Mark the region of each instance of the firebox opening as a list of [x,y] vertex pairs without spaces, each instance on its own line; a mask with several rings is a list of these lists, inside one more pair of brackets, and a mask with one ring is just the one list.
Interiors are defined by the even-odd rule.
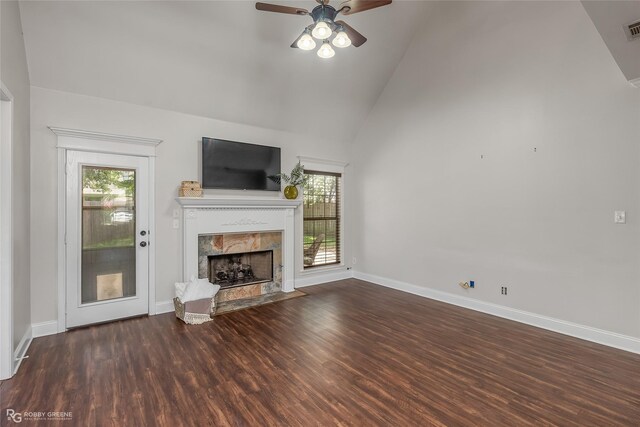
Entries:
[[211,283],[220,285],[221,289],[273,281],[273,250],[242,253],[215,255],[209,255],[209,279]]

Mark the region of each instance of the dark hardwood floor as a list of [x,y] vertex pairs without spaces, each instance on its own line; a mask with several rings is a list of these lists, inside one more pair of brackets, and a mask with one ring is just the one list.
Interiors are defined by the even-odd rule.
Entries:
[[305,288],[308,296],[218,316],[211,323],[187,327],[171,314],[122,321],[35,339],[17,376],[0,384],[1,424],[8,423],[5,408],[21,411],[72,411],[72,420],[55,424],[81,426],[327,425],[544,426],[640,426],[640,356],[355,280]]

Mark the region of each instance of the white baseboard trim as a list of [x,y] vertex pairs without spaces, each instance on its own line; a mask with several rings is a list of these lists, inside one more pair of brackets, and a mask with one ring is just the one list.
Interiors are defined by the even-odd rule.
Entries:
[[640,338],[633,337],[578,324],[504,306],[481,301],[395,280],[355,271],[353,277],[362,280],[386,287],[451,304],[534,326],[604,345],[631,352],[640,354]]
[[37,323],[32,324],[32,334],[33,338],[35,338],[57,334],[58,332],[58,322],[54,320],[55,321],[49,321]]
[[166,301],[156,302],[156,315],[161,314],[167,313],[175,311],[174,306],[173,300],[170,300]]
[[29,347],[32,341],[32,329],[30,325],[20,341],[14,353],[14,363],[13,376],[17,373],[22,361],[25,357]]
[[290,279],[283,282],[282,287],[282,291],[285,292],[291,292],[295,290],[295,280]]
[[320,284],[351,278],[354,276],[351,270],[346,270],[324,272],[319,272],[316,274],[310,274],[306,276],[299,277],[295,279],[295,287],[300,288]]
[[[36,338],[41,337],[52,335],[59,333],[57,320],[52,320],[54,321],[49,321],[37,323],[32,324],[31,328],[32,332],[32,338]],[[156,304],[156,314],[160,314],[174,311],[173,300],[168,300],[170,301],[158,302]],[[61,331],[66,333],[66,328],[65,331]],[[148,315],[152,315],[151,313]]]

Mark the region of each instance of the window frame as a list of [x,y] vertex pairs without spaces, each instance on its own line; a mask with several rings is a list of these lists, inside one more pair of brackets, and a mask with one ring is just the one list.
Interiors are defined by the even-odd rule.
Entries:
[[347,265],[345,260],[348,258],[346,250],[348,250],[345,231],[346,216],[345,203],[347,193],[349,176],[346,168],[349,164],[345,162],[302,156],[297,157],[306,170],[325,172],[329,172],[341,174],[340,215],[340,228],[342,237],[340,243],[341,263],[335,264],[316,266],[306,269],[304,267],[304,240],[303,209],[296,209],[296,231],[297,235],[296,239],[298,247],[296,251],[297,277],[301,278],[307,277],[306,281],[313,280],[312,277],[321,274],[337,271],[342,271]]
[[303,270],[308,271],[325,267],[325,268],[343,265],[343,212],[342,208],[343,204],[342,199],[343,195],[343,174],[338,172],[330,172],[319,170],[312,170],[305,167],[305,175],[330,176],[337,178],[336,205],[336,213],[335,217],[328,217],[310,218],[309,221],[336,221],[336,234],[337,238],[336,247],[337,252],[336,261],[315,265],[304,265],[304,227],[306,219],[304,215],[304,201],[305,195],[303,186],[302,223],[302,234]]

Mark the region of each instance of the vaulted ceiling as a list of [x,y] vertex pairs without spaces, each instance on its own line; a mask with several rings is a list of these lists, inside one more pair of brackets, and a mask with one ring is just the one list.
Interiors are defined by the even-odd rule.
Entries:
[[[425,2],[396,0],[392,5],[342,18],[370,39],[361,47],[338,50],[334,58],[324,61],[312,53],[288,47],[312,20],[307,16],[285,15],[256,11],[252,1],[176,1],[162,2],[140,1],[125,2],[115,1],[22,1],[20,5],[31,83],[35,86],[100,97],[241,123],[301,133],[329,133],[338,140],[351,140],[402,57],[417,27],[422,22],[429,6]],[[316,4],[313,0],[275,3],[312,9]]]
[[640,21],[640,1],[590,1],[582,0],[583,5],[623,73],[628,80],[640,80],[640,39],[629,40],[623,28],[626,25]]

